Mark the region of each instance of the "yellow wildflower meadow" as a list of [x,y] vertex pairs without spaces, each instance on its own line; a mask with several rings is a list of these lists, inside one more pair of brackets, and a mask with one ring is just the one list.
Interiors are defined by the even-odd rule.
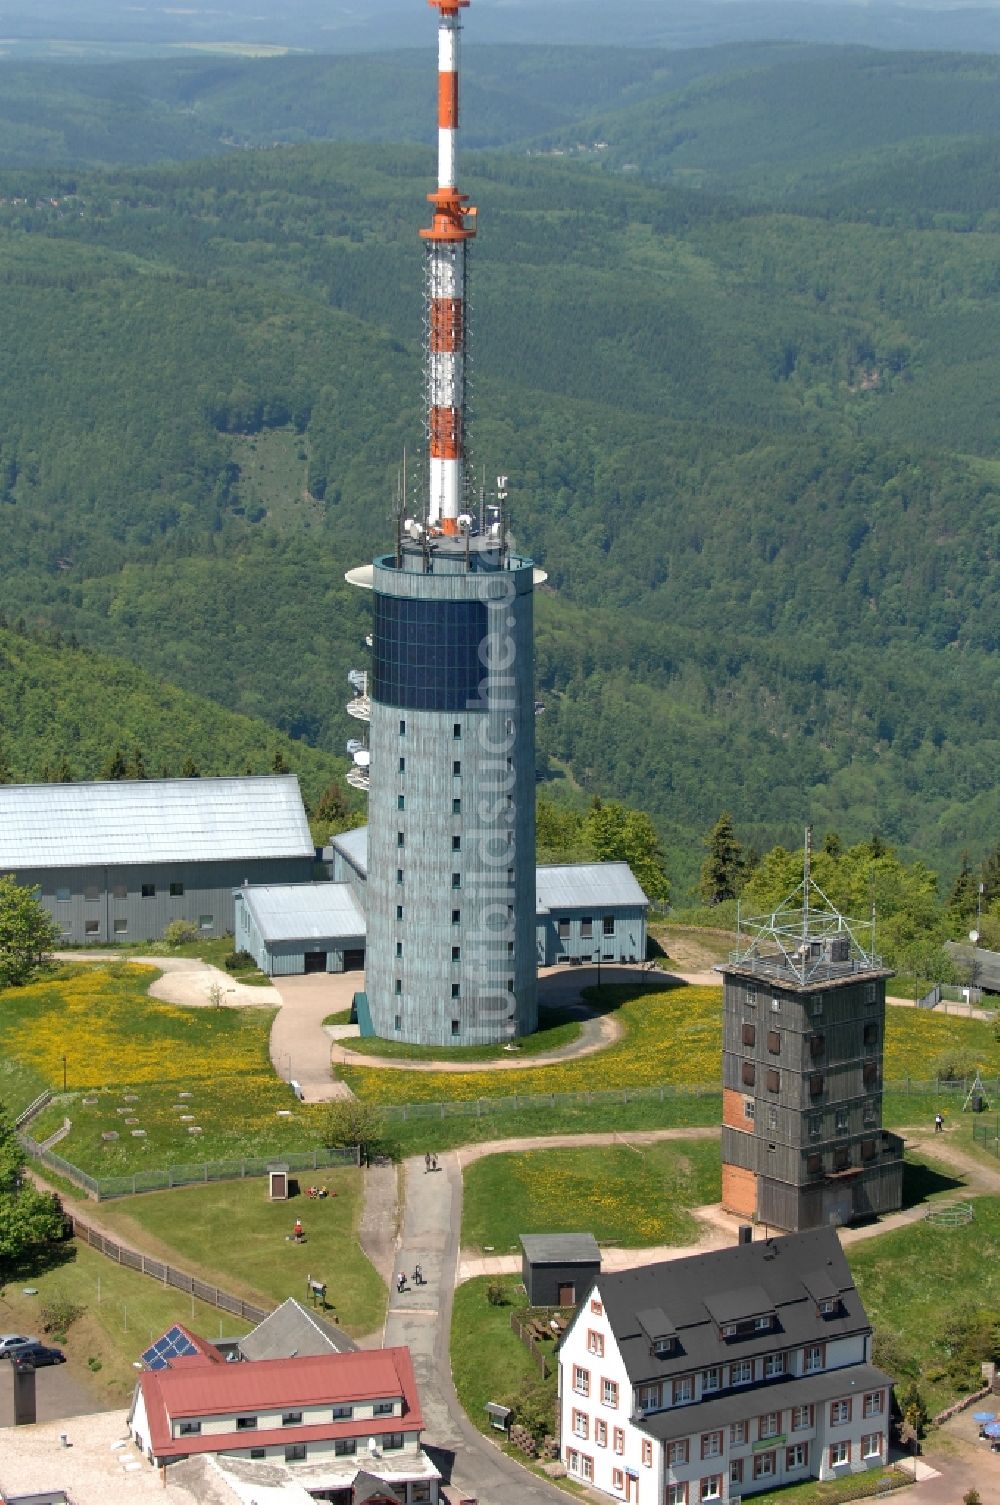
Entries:
[[679,987],[635,995],[632,989],[613,990],[625,999],[618,1014],[627,1031],[624,1038],[604,1051],[580,1059],[515,1070],[436,1073],[342,1067],[339,1074],[358,1096],[384,1104],[582,1091],[676,1083],[715,1083],[719,1081],[721,1042],[721,988],[709,987]]
[[64,1058],[68,1085],[73,1089],[110,1087],[155,1082],[211,1080],[270,1069],[267,1046],[271,1014],[270,1010],[186,1009],[149,998],[144,991],[157,973],[146,966],[66,968],[56,976],[4,992],[0,1020],[0,1050],[23,1061],[55,1088],[62,1086]]
[[[338,1073],[358,1096],[377,1103],[390,1104],[594,1091],[662,1085],[720,1085],[722,988],[686,986],[635,995],[634,990],[616,990],[623,999],[618,1015],[625,1028],[624,1038],[603,1052],[575,1060],[500,1072],[483,1070],[441,1073],[343,1066]],[[937,1060],[946,1053],[964,1053],[989,1076],[1000,1074],[1000,1046],[989,1023],[891,1006],[887,1008],[885,1081],[932,1078]]]

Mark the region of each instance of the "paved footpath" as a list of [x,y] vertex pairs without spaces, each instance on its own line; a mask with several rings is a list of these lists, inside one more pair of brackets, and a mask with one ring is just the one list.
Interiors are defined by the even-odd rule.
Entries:
[[[463,1167],[486,1155],[570,1145],[635,1144],[708,1137],[719,1132],[711,1128],[684,1128],[628,1134],[583,1134],[490,1142],[439,1156],[437,1172],[427,1172],[422,1156],[404,1163],[404,1207],[390,1286],[389,1306],[383,1337],[385,1345],[409,1345],[424,1411],[426,1449],[442,1471],[451,1497],[476,1496],[482,1505],[565,1505],[566,1494],[498,1450],[465,1417],[452,1384],[449,1343],[453,1290],[462,1280],[512,1265],[505,1256],[486,1261],[477,1251],[459,1255]],[[973,1446],[968,1417],[948,1424],[952,1450],[939,1452],[932,1441],[932,1461],[941,1470],[907,1490],[907,1500],[928,1505],[960,1505],[963,1493],[981,1472],[1000,1485],[1000,1460]],[[706,1227],[699,1244],[680,1248],[602,1249],[602,1262],[607,1269],[622,1269],[735,1243],[738,1220],[713,1207],[694,1210]],[[906,1141],[960,1171],[971,1193],[1000,1193],[1000,1171],[969,1156],[945,1136],[910,1131]],[[923,1219],[925,1209],[919,1205],[865,1227],[840,1231],[845,1244],[866,1239]],[[374,1223],[384,1226],[391,1207],[390,1182],[383,1173],[381,1181],[369,1181]],[[383,1233],[378,1267],[383,1276],[389,1267],[389,1242]],[[412,1280],[415,1264],[420,1263],[426,1284],[417,1287]],[[407,1290],[397,1293],[395,1276],[407,1274]]]
[[421,1263],[426,1282],[399,1295],[393,1280],[384,1336],[386,1346],[405,1344],[410,1348],[425,1421],[424,1446],[442,1473],[452,1498],[476,1497],[482,1505],[566,1505],[566,1495],[493,1447],[464,1416],[452,1384],[449,1349],[452,1297],[456,1281],[462,1193],[461,1171],[456,1153],[439,1156],[437,1171],[426,1172],[423,1157],[405,1161],[406,1193],[401,1238],[396,1267],[412,1277],[415,1263]]

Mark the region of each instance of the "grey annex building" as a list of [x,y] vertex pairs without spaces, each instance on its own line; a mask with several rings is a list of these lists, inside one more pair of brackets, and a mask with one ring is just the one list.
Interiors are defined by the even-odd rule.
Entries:
[[40,900],[51,913],[65,942],[75,944],[156,940],[172,920],[188,921],[209,938],[234,932],[234,889],[246,883],[304,883],[314,875],[315,853],[297,781],[292,775],[0,786],[0,871],[39,889]]
[[[368,902],[370,827],[361,827],[335,837],[327,855],[332,883],[247,885],[235,893],[235,947],[252,955],[261,971],[273,976],[357,970],[370,966]],[[581,863],[534,867],[534,926],[530,953],[535,967],[598,962],[634,964],[645,959],[648,900],[626,863]],[[448,934],[453,945],[461,946],[448,918]]]

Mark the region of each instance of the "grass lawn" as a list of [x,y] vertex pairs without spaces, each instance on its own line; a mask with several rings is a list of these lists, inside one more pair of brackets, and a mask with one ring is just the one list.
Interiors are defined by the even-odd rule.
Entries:
[[[26,987],[5,991],[0,1019],[0,1056],[59,1094],[33,1124],[34,1135],[41,1140],[70,1117],[74,1128],[58,1148],[63,1156],[91,1174],[113,1176],[140,1169],[308,1148],[314,1140],[317,1115],[298,1103],[274,1071],[267,1052],[272,1010],[184,1008],[148,998],[146,988],[157,975],[153,968],[115,962],[107,965],[69,965]],[[64,1060],[69,1093],[61,1093]],[[117,1133],[117,1140],[103,1140],[104,1133]]]
[[719,1140],[715,1135],[706,1139],[641,1146],[612,1145],[596,1150],[589,1148],[564,1148],[488,1156],[469,1165],[464,1176],[462,1239],[463,1248],[491,1246],[500,1252],[518,1251],[520,1233],[591,1231],[599,1241],[625,1247],[690,1243],[698,1238],[699,1226],[687,1208],[720,1200]]
[[948,1356],[945,1326],[956,1310],[973,1305],[1000,1310],[1000,1198],[976,1197],[974,1222],[963,1228],[939,1228],[924,1221],[848,1247],[848,1260],[878,1341],[883,1333],[892,1345],[894,1375],[901,1379],[917,1378],[929,1410],[933,1413],[951,1403],[958,1393],[945,1372]]
[[[895,1490],[904,1488],[913,1481],[910,1476],[894,1468],[876,1468],[863,1473],[836,1480],[822,1482],[813,1480],[772,1491],[753,1495],[754,1505],[833,1505],[875,1496],[882,1480],[889,1476],[893,1481],[893,1498],[896,1498]],[[905,1501],[907,1496],[901,1493],[898,1500]]]
[[[64,1347],[72,1370],[99,1397],[123,1404],[136,1383],[133,1362],[148,1344],[174,1322],[181,1322],[210,1340],[223,1336],[241,1336],[250,1325],[119,1265],[83,1245],[73,1242],[66,1247],[72,1256],[67,1263],[20,1278],[0,1293],[0,1326],[4,1331],[28,1333],[47,1341],[40,1329],[38,1311],[41,1304],[56,1294],[84,1307],[86,1312],[70,1327]],[[36,1287],[38,1295],[24,1296],[24,1288]],[[44,1371],[38,1382],[44,1385]]]
[[43,1074],[27,1064],[9,1055],[5,1055],[0,1061],[0,1103],[11,1118],[15,1119],[27,1107],[50,1085]]
[[[538,1368],[510,1326],[510,1310],[525,1308],[527,1303],[524,1289],[512,1278],[505,1282],[508,1304],[492,1307],[487,1300],[487,1290],[492,1281],[490,1277],[480,1277],[459,1285],[455,1291],[451,1331],[451,1357],[453,1378],[459,1401],[472,1423],[513,1456],[524,1462],[523,1455],[503,1442],[502,1434],[492,1430],[485,1409],[487,1402],[508,1403],[540,1379]],[[556,1378],[554,1372],[545,1383],[551,1392],[553,1433],[556,1419]]]
[[[196,958],[227,972],[225,961],[233,952],[233,936],[218,938],[197,938],[177,945],[170,945],[162,940],[142,942],[122,945],[111,942],[103,942],[92,950],[100,952],[115,951],[123,960],[146,957],[161,957]],[[245,971],[229,974],[236,980],[252,985],[271,986],[271,979],[260,972],[252,962]],[[78,952],[82,961],[87,957],[88,947],[73,947],[68,949]]]
[[429,1150],[438,1153],[464,1145],[506,1138],[566,1134],[576,1132],[609,1132],[687,1126],[719,1127],[721,1112],[721,1091],[708,1091],[703,1094],[644,1099],[624,1104],[620,1101],[553,1105],[549,1097],[504,1101],[506,1106],[477,1115],[447,1113],[448,1104],[420,1104],[416,1114],[393,1113],[388,1130],[401,1155],[422,1154]]
[[328,1015],[322,1021],[323,1026],[337,1026],[350,1025],[352,1010],[347,1008]]
[[[362,1208],[363,1172],[349,1167],[315,1173],[335,1196],[313,1201],[303,1196],[281,1203],[268,1203],[266,1180],[261,1178],[184,1188],[101,1204],[100,1217],[128,1242],[251,1300],[280,1302],[290,1296],[305,1300],[307,1275],[327,1282],[329,1302],[340,1324],[354,1335],[369,1334],[382,1326],[388,1296],[382,1281],[357,1244],[357,1230]],[[300,1246],[287,1241],[297,1215],[301,1218],[308,1241]]]
[[[607,987],[602,990],[602,1006],[618,1006],[618,1017],[626,1029],[624,1038],[597,1054],[557,1064],[503,1072],[502,1084],[494,1073],[473,1070],[459,1073],[381,1072],[374,1068],[340,1066],[339,1074],[359,1097],[386,1103],[416,1103],[421,1101],[569,1092],[687,1082],[713,1083],[719,1080],[721,1043],[721,989],[680,987],[663,989],[641,984],[637,987]],[[591,989],[584,994],[592,1002]]]
[[[646,983],[638,986],[602,989],[602,1001],[617,1003],[626,1035],[606,1050],[590,1056],[551,1065],[504,1072],[502,1086],[494,1073],[479,1071],[440,1073],[343,1066],[338,1073],[359,1097],[387,1104],[414,1104],[427,1101],[468,1100],[500,1096],[579,1092],[669,1084],[716,1084],[721,1076],[721,988],[709,987],[652,988]],[[976,1058],[987,1077],[1000,1072],[1000,1047],[990,1023],[892,1007],[886,1009],[885,1078],[891,1082],[929,1078],[937,1057],[960,1050]]]
[[555,1050],[573,1043],[580,1037],[581,1025],[579,1019],[567,1019],[564,1011],[539,1008],[539,1029],[533,1034],[519,1039],[517,1052],[512,1052],[503,1045],[464,1046],[448,1048],[437,1045],[421,1046],[400,1041],[371,1038],[351,1037],[338,1042],[344,1049],[368,1055],[404,1059],[463,1061],[473,1062],[506,1059],[513,1055],[533,1055]]

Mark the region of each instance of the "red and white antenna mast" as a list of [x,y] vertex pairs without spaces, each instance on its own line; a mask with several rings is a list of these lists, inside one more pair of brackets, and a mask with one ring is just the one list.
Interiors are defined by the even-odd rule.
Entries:
[[434,208],[432,227],[419,232],[427,245],[426,279],[427,381],[429,460],[429,525],[447,535],[457,535],[465,488],[466,305],[466,242],[474,237],[476,210],[457,189],[457,142],[459,119],[460,10],[468,6],[471,0],[427,0],[439,11],[438,188],[427,197]]

